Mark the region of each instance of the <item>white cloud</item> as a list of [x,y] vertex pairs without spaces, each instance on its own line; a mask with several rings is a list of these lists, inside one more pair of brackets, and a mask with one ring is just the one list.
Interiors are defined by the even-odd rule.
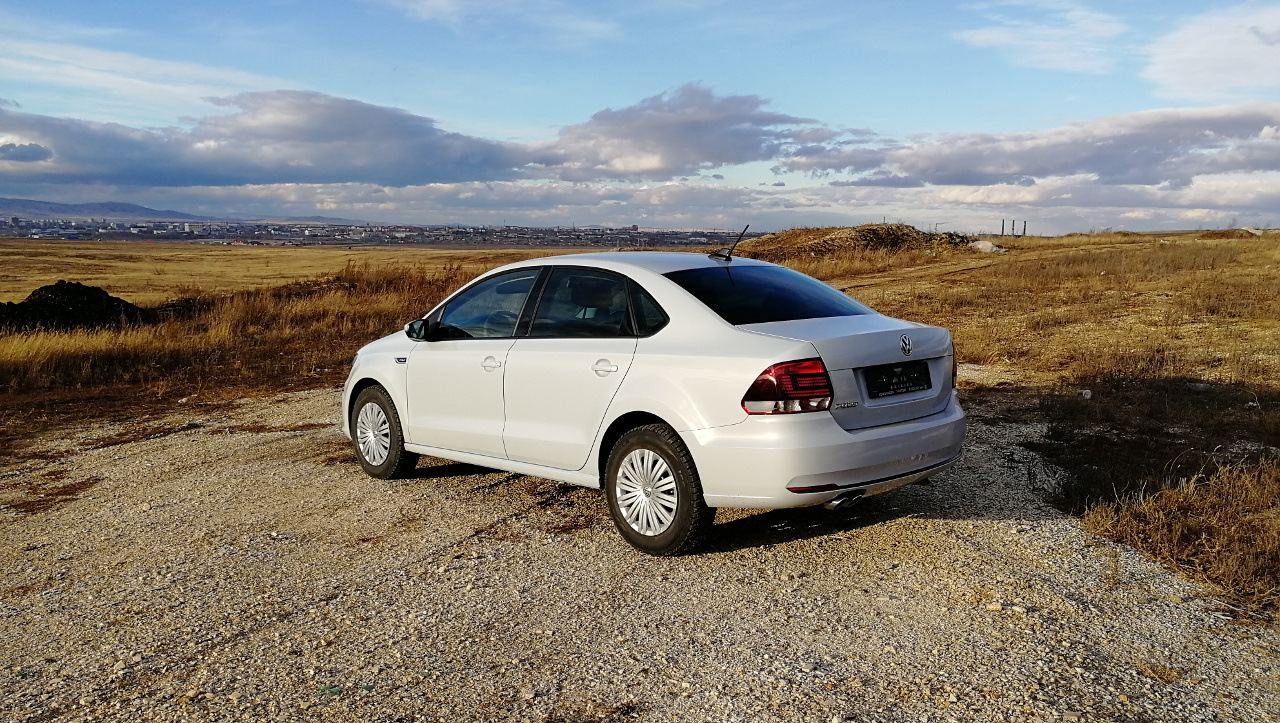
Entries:
[[488,181],[521,178],[552,178],[579,182],[599,180],[666,181],[712,169],[777,158],[785,149],[824,148],[805,141],[844,136],[824,131],[815,121],[768,111],[759,96],[718,96],[702,86],[688,85],[625,108],[602,110],[584,123],[563,128],[557,141],[527,145],[499,142],[441,130],[433,119],[388,107],[307,91],[256,92],[209,100],[233,112],[200,118],[189,128],[145,129],[0,110],[0,134],[15,144],[40,146],[13,152],[27,159],[40,155],[49,163],[6,168],[9,177],[147,185],[188,185],[270,183],[363,182],[400,187],[430,182]]
[[800,118],[766,110],[767,100],[755,95],[719,96],[704,86],[689,84],[667,93],[651,97],[625,108],[600,110],[586,122],[561,129],[557,141],[540,146],[556,157],[556,167],[549,170],[558,178],[581,181],[607,178],[645,180],[667,180],[725,166],[776,159],[785,149],[794,149],[813,139],[829,140],[836,135],[812,119]]
[[1091,177],[1097,185],[1156,185],[1185,186],[1199,176],[1238,172],[1264,172],[1280,167],[1280,139],[1274,129],[1280,124],[1280,103],[1258,103],[1232,106],[1160,109],[1095,119],[1034,132],[978,133],[951,133],[879,149],[835,146],[809,149],[808,154],[783,158],[779,165],[783,170],[816,171],[845,171],[856,175],[849,185],[880,185],[906,187],[925,184],[956,186],[1034,185],[1048,178],[1082,175]]
[[1259,7],[1251,5],[1212,12],[1186,19],[1176,30],[1160,38],[1145,49],[1148,63],[1141,76],[1156,84],[1157,93],[1165,97],[1199,100],[1226,100],[1256,97],[1258,92],[1280,88],[1280,6]]
[[956,32],[957,39],[974,46],[1002,49],[1012,63],[1042,69],[1094,73],[1107,73],[1115,66],[1116,48],[1110,41],[1126,32],[1128,27],[1113,16],[1091,10],[1075,2],[1047,0],[1043,1],[1014,1],[986,4],[980,7],[990,10],[987,18],[995,24],[987,27]]
[[[1280,103],[1161,109],[1083,121],[1033,132],[955,133],[897,141],[863,129],[837,131],[816,121],[773,112],[758,95],[721,96],[702,86],[688,85],[623,108],[602,110],[583,123],[569,126],[551,143],[514,144],[443,131],[433,119],[397,109],[307,91],[244,93],[213,100],[230,112],[194,120],[189,127],[150,129],[33,114],[0,106],[0,195],[70,200],[126,200],[154,207],[246,216],[317,215],[424,223],[602,223],[722,227],[749,222],[777,226],[867,222],[884,216],[923,224],[946,223],[958,230],[979,230],[990,216],[1035,219],[1044,231],[1141,224],[1148,228],[1235,218],[1250,226],[1280,223]],[[756,185],[772,164],[776,173],[801,172],[812,177],[799,184]],[[714,177],[711,169],[724,169],[737,183]]]
[[518,167],[544,159],[522,147],[443,131],[431,119],[399,110],[306,91],[271,91],[211,100],[235,111],[227,115],[204,117],[189,128],[138,129],[120,125],[50,117],[0,109],[0,137],[26,148],[18,153],[26,158],[43,155],[43,163],[8,163],[0,172],[7,180],[52,181],[155,186],[184,186],[303,182],[372,182],[387,185],[407,185],[437,181],[491,180],[516,176]]

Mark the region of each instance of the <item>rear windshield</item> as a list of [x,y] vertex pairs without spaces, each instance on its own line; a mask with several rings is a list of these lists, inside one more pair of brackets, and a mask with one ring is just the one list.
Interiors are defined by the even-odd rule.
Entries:
[[740,325],[813,318],[871,314],[872,310],[832,287],[798,272],[779,266],[726,266],[690,269],[666,273],[667,277],[693,295],[731,324]]

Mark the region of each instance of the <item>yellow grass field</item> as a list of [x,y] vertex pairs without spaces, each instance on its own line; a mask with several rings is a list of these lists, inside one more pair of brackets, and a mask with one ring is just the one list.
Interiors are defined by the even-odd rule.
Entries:
[[456,265],[474,271],[522,259],[578,251],[583,249],[440,249],[419,247],[391,248],[229,246],[121,241],[64,241],[33,239],[0,239],[0,302],[19,302],[37,287],[61,280],[74,281],[102,288],[139,306],[155,305],[171,299],[200,293],[219,294],[272,286],[332,274],[351,263],[377,266],[404,264]]

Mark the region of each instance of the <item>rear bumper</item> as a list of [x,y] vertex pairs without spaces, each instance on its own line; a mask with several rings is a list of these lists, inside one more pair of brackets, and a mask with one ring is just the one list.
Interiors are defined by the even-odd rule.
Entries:
[[780,508],[821,504],[857,488],[869,496],[926,478],[953,465],[960,458],[966,430],[966,419],[954,392],[948,405],[940,412],[914,420],[854,431],[843,430],[829,413],[751,417],[741,424],[680,433],[696,463],[708,506]]

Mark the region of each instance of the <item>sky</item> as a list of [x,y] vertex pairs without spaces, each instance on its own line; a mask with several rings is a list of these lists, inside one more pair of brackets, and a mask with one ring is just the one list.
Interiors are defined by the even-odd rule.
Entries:
[[761,230],[898,221],[933,230],[997,232],[1003,220],[1027,221],[1029,233],[1280,226],[1280,3],[1030,0],[961,3],[841,0],[630,0],[622,4],[560,0],[191,0],[179,4],[121,0],[0,1],[0,196],[72,203],[116,201],[222,217],[326,216],[409,224],[590,225]]

